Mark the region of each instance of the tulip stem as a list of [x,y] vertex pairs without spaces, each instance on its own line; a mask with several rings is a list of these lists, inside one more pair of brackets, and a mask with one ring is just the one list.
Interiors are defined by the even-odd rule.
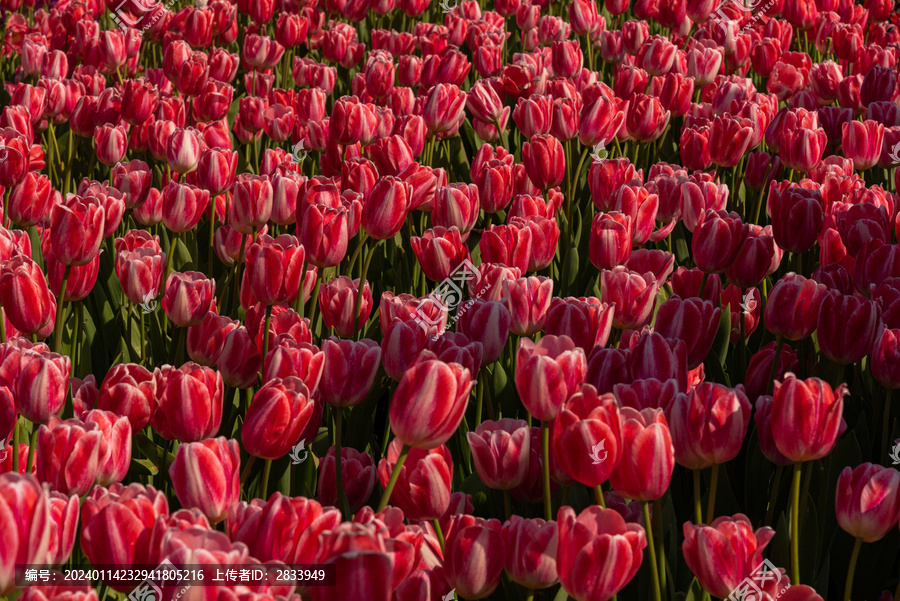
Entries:
[[435,518],[432,522],[442,553],[445,547],[445,541],[439,520]]
[[605,509],[606,507],[605,501],[603,493],[602,486],[598,485],[593,488],[597,505]]
[[362,305],[366,281],[366,277],[372,260],[381,241],[379,239],[375,244],[368,252],[363,265],[358,287],[357,299],[355,307],[355,317],[354,328],[357,334],[356,339],[358,340],[363,336],[364,324],[360,324]]
[[232,298],[232,308],[231,306],[232,315],[236,316],[239,315],[240,299],[240,288],[241,284],[240,277],[240,270],[244,255],[248,235],[243,235],[237,259],[234,265],[234,277],[230,285],[234,286]]
[[794,467],[792,487],[791,523],[791,570],[792,568],[791,580],[793,584],[800,584],[799,571],[799,508],[802,467],[802,463],[795,463]]
[[64,323],[65,307],[64,296],[68,279],[71,271],[71,266],[66,264],[64,271],[59,294],[57,301],[58,305],[55,325],[54,344],[54,352],[61,354],[62,334],[65,325]]
[[37,423],[32,423],[32,430],[30,438],[30,443],[25,466],[25,472],[30,473],[32,465],[32,460],[34,456],[34,451],[37,441],[37,437],[39,426]]
[[661,601],[661,597],[658,568],[655,548],[655,544],[652,533],[652,526],[650,518],[649,505],[648,501],[641,501],[643,515],[649,554],[650,558],[654,596],[655,601]]
[[698,526],[703,523],[703,516],[702,512],[700,491],[701,487],[701,474],[699,469],[693,469],[693,488],[694,502],[695,520]]
[[142,308],[140,311],[140,324],[141,364],[145,363],[147,358],[146,355],[146,347],[145,324],[145,312]]
[[709,525],[713,521],[718,479],[719,468],[719,464],[713,464],[710,488],[707,509],[707,522]]
[[483,376],[478,378],[476,397],[476,408],[475,421],[476,427],[481,424],[483,403],[484,387],[485,389],[484,380]]
[[408,456],[410,449],[409,445],[404,444],[397,462],[394,467],[389,481],[383,493],[376,513],[382,512],[387,505],[400,474],[402,467]]
[[240,479],[241,488],[243,488],[246,481],[257,458],[256,456],[251,455],[245,467],[241,474]]
[[552,521],[552,513],[549,465],[550,458],[549,439],[549,421],[543,420],[541,424],[542,444],[542,463],[543,485],[544,508],[545,520]]
[[13,469],[13,474],[18,474],[20,462],[19,457],[19,430],[18,425],[19,419],[17,414],[15,421],[12,436]]
[[783,337],[779,334],[776,339],[777,340],[775,353],[773,357],[773,362],[770,370],[767,387],[767,393],[771,394],[774,389],[774,381],[776,376],[778,364],[784,343]]
[[268,480],[270,475],[272,463],[272,459],[266,459],[265,461],[264,468],[261,481],[261,493],[260,498],[266,501],[267,497]]
[[776,469],[765,520],[764,525],[767,526],[771,524],[774,513],[775,504],[776,504],[781,481],[783,474],[784,466],[778,465]]
[[342,442],[342,424],[343,416],[341,407],[334,407],[334,434],[336,487],[338,507],[342,513],[344,520],[350,519],[351,514],[348,500],[344,492],[342,477],[342,462],[341,458]]
[[262,345],[262,360],[260,368],[260,379],[265,369],[265,360],[267,355],[269,342],[269,333],[272,310],[272,305],[267,305],[266,307]]
[[857,564],[858,558],[862,543],[862,538],[856,537],[855,542],[851,556],[843,596],[844,601],[850,601],[853,582],[854,578],[855,570]]
[[881,462],[883,465],[886,461],[889,447],[891,447],[890,432],[889,426],[891,409],[892,394],[893,390],[887,387],[885,396],[883,417],[882,424],[882,445]]

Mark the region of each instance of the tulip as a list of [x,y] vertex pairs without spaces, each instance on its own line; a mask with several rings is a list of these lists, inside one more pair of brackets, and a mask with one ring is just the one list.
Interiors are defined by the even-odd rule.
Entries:
[[619,413],[622,432],[622,458],[610,475],[609,480],[613,489],[623,497],[643,501],[659,499],[668,489],[675,463],[674,449],[668,424],[662,411],[653,409],[636,410],[629,407],[619,408]]
[[896,524],[897,515],[900,510],[900,474],[894,468],[887,468],[871,463],[865,463],[855,468],[845,467],[839,477],[835,500],[837,521],[843,530],[865,542],[874,542],[884,537]]
[[18,255],[4,262],[0,268],[0,300],[5,316],[16,330],[28,335],[40,332],[49,325],[53,327],[56,302],[49,289],[43,273],[38,265],[25,255]]
[[74,195],[70,195],[61,203],[54,205],[50,212],[50,234],[51,246],[55,259],[62,264],[75,266],[88,264],[98,253],[105,226],[105,209],[96,199],[90,198],[85,199]]
[[711,349],[719,328],[721,310],[711,302],[692,297],[684,300],[677,296],[673,296],[659,307],[656,317],[655,330],[666,338],[685,341],[687,353],[687,366],[689,370],[701,365]]
[[638,329],[647,323],[652,315],[656,300],[656,296],[659,285],[652,274],[648,273],[641,275],[629,270],[624,266],[619,266],[610,270],[602,271],[600,275],[601,291],[601,299],[610,305],[615,304],[616,308],[614,315],[613,326],[620,329]]
[[503,280],[503,296],[512,318],[509,330],[520,336],[530,336],[541,330],[544,326],[552,298],[553,280],[543,277],[528,277],[515,280]]
[[586,384],[564,403],[557,417],[552,421],[550,436],[554,456],[563,471],[577,481],[593,488],[599,487],[609,476],[618,463],[621,450],[621,430],[617,403],[612,395],[599,395],[593,386]]
[[170,230],[176,233],[181,233],[189,231],[196,227],[205,211],[210,200],[209,192],[189,184],[177,184],[174,180],[169,182],[163,190],[162,199],[162,223]]
[[753,123],[748,119],[736,117],[727,114],[718,116],[713,120],[710,131],[709,140],[710,157],[713,164],[722,167],[735,167],[751,146],[753,133]]
[[52,488],[64,494],[79,496],[86,494],[94,484],[100,474],[100,454],[103,436],[100,426],[94,422],[85,422],[75,419],[63,421],[53,416],[48,423],[39,427],[37,439],[37,464],[36,475],[41,482],[49,483]]
[[0,514],[3,518],[1,523],[4,534],[5,549],[11,561],[4,562],[3,568],[0,572],[0,593],[7,595],[13,593],[16,588],[16,563],[49,563],[53,524],[50,499],[43,491],[37,479],[30,475],[5,473],[0,475]]
[[14,381],[16,406],[23,417],[36,424],[42,424],[61,412],[65,403],[66,394],[71,373],[71,361],[69,357],[46,351],[39,351],[35,349],[23,349],[20,354],[18,374]]
[[765,309],[765,324],[767,329],[775,335],[791,341],[800,340],[810,335],[816,328],[821,306],[827,294],[825,286],[792,273],[779,280],[769,294]]
[[707,210],[705,219],[694,232],[692,244],[693,255],[698,268],[707,273],[724,273],[734,261],[749,231],[749,227],[743,223],[736,213],[714,212]]
[[332,508],[325,508],[315,500],[298,497],[287,497],[276,491],[268,500],[254,499],[250,503],[240,502],[233,505],[228,514],[226,530],[232,540],[247,545],[253,557],[265,561],[275,560],[290,563],[311,562],[315,560],[318,536],[326,531],[332,530],[340,524],[340,512]]
[[363,330],[372,310],[372,293],[368,282],[364,282],[361,305],[359,291],[360,279],[352,280],[346,276],[341,276],[322,286],[319,295],[319,304],[325,326],[334,329],[338,336],[347,338],[352,337],[355,332]]
[[170,320],[176,325],[183,327],[188,327],[200,324],[208,312],[214,296],[215,288],[214,280],[207,279],[203,273],[190,271],[182,273],[170,273],[166,282],[165,293],[162,300],[162,306]]
[[440,282],[448,278],[468,257],[468,250],[464,244],[459,230],[455,227],[448,229],[441,227],[437,227],[425,231],[421,237],[411,237],[410,243],[417,260],[427,278],[436,282]]
[[246,255],[246,277],[251,291],[256,299],[267,306],[292,303],[299,294],[305,253],[297,238],[287,234],[283,234],[274,239],[264,235],[248,248]]
[[154,377],[156,381],[156,409],[151,420],[152,427],[166,440],[178,440],[182,442],[196,442],[215,434],[221,425],[224,387],[222,375],[214,370],[190,362],[177,369],[168,365],[156,370]]
[[875,301],[861,300],[855,297],[831,292],[825,296],[820,308],[817,324],[817,339],[823,355],[839,364],[845,365],[855,363],[867,355],[873,347],[878,330],[881,312]]
[[546,191],[561,184],[565,173],[565,159],[561,143],[554,137],[542,134],[533,137],[529,142],[525,142],[521,153],[530,179],[539,190]]
[[545,334],[556,335],[565,335],[571,338],[579,348],[588,353],[596,346],[605,346],[609,336],[616,307],[601,302],[595,298],[577,298],[569,297],[564,299],[552,298],[544,328]]
[[527,273],[533,259],[533,241],[532,229],[522,222],[513,222],[507,225],[488,226],[483,233],[479,245],[483,261],[487,263],[499,263]]
[[515,378],[516,387],[525,407],[534,418],[547,422],[555,417],[563,403],[574,393],[585,378],[587,366],[586,358],[583,350],[575,347],[573,340],[566,336],[555,336],[549,335],[543,337],[536,343],[527,338],[520,339],[516,360],[517,368]]
[[705,382],[693,388],[688,394],[678,394],[667,414],[675,447],[675,458],[680,465],[695,470],[728,462],[736,456],[739,451],[749,424],[751,406],[741,386],[735,389],[730,389],[722,385]]
[[530,451],[531,433],[525,421],[505,418],[498,421],[487,420],[478,425],[474,432],[468,432],[467,437],[472,453],[473,462],[481,480],[490,488],[498,490],[509,490],[522,484],[528,474]]
[[762,552],[776,533],[772,528],[766,527],[753,531],[751,521],[743,514],[736,514],[730,517],[724,516],[718,518],[709,525],[686,522],[683,527],[685,539],[682,545],[682,550],[687,564],[704,589],[716,597],[726,597],[731,594],[741,582],[755,572],[762,561]]
[[631,100],[626,111],[625,126],[629,135],[639,142],[652,142],[657,140],[668,126],[671,112],[665,110],[658,98],[639,93]]
[[631,255],[633,234],[632,219],[629,215],[616,211],[609,213],[599,212],[593,220],[590,234],[589,253],[591,263],[599,270],[608,270],[625,263]]
[[474,300],[465,305],[466,310],[460,317],[458,324],[458,330],[470,340],[480,342],[482,346],[482,364],[486,365],[497,361],[505,348],[510,331],[511,315],[505,304],[498,301],[492,301]]
[[97,483],[102,486],[108,486],[113,483],[122,481],[127,474],[131,461],[131,426],[127,417],[120,417],[110,411],[96,410],[91,410],[80,416],[87,426],[92,423],[97,424],[102,435],[99,451]]
[[79,509],[79,501],[76,495],[68,496],[56,491],[51,491],[49,495],[50,515],[51,521],[48,563],[52,565],[60,565],[67,562],[73,551],[77,529]]
[[795,253],[802,253],[811,248],[822,229],[824,221],[824,207],[821,193],[817,190],[805,189],[785,182],[771,185],[767,208],[767,212],[772,218],[772,224],[775,240],[782,249]]
[[270,460],[278,459],[288,453],[297,441],[313,414],[313,403],[310,392],[301,379],[293,377],[281,378],[269,378],[260,390],[255,394],[247,412],[241,434],[244,447],[251,455]]
[[864,122],[852,121],[842,124],[842,146],[844,155],[853,161],[854,169],[862,171],[870,169],[876,165],[881,155],[884,132],[884,126],[878,122],[869,120]]
[[169,472],[175,493],[182,506],[199,508],[212,524],[216,524],[226,518],[230,508],[239,501],[240,495],[239,473],[240,463],[240,450],[237,441],[220,437],[180,445],[177,451]]
[[461,91],[457,85],[438,83],[426,94],[422,114],[428,131],[437,134],[455,134],[465,117],[466,93]]
[[368,196],[361,215],[361,223],[362,227],[368,235],[377,240],[384,240],[392,238],[400,231],[409,210],[413,192],[412,187],[407,183],[396,177],[387,176],[379,179]]
[[53,204],[52,186],[50,180],[46,175],[42,175],[32,171],[25,175],[24,180],[11,190],[7,203],[9,221],[24,228],[35,225],[44,219],[49,213]]
[[479,521],[473,524],[448,531],[447,542],[444,552],[444,575],[448,584],[464,598],[481,599],[490,595],[499,586],[505,562],[507,550],[501,532],[500,522],[496,520]]
[[780,142],[780,154],[783,164],[791,169],[805,173],[810,171],[821,161],[827,141],[827,137],[823,129],[806,129],[797,127],[784,133]]
[[367,396],[373,384],[381,362],[381,349],[373,340],[364,339],[359,341],[343,340],[333,337],[325,340],[322,348],[325,359],[321,381],[318,389],[319,395],[324,401],[336,407],[348,407],[357,405]]
[[507,553],[505,566],[510,579],[529,589],[541,589],[551,587],[559,581],[557,570],[558,525],[555,521],[547,522],[539,518],[526,519],[514,514],[503,526],[502,533]]
[[186,129],[178,129],[169,136],[166,143],[166,158],[169,168],[178,173],[185,174],[195,171],[199,165],[201,146],[199,132],[191,127]]
[[149,422],[156,405],[154,397],[156,385],[156,381],[152,373],[145,368],[137,364],[115,364],[107,374],[100,388],[97,403],[97,409],[107,411],[127,418],[130,424],[132,432],[140,432]]
[[106,166],[111,167],[122,160],[126,153],[128,146],[128,138],[126,130],[124,126],[113,126],[109,124],[105,124],[98,127],[94,130],[93,137],[97,160]]
[[269,219],[272,211],[273,195],[272,183],[268,176],[256,176],[249,174],[242,174],[237,177],[234,185],[233,208],[231,215],[231,225],[239,232],[246,235],[251,235],[259,231]]
[[443,515],[449,507],[452,470],[452,457],[448,448],[443,444],[430,449],[416,448],[404,453],[402,440],[395,438],[389,446],[386,458],[379,461],[378,474],[382,487],[389,487],[389,480],[395,480],[401,485],[394,487],[390,499],[392,504],[402,510],[405,517],[411,521],[426,521],[435,520]]
[[[463,184],[455,183],[439,188],[435,194],[434,209],[431,214],[432,223],[436,226],[447,228],[457,227],[462,234],[467,234],[474,226],[477,220],[480,205],[479,198],[479,188],[473,184]],[[486,206],[485,209],[492,208]]]
[[881,328],[876,338],[871,354],[871,366],[872,374],[876,381],[890,391],[900,388],[900,330],[895,329]]
[[571,507],[563,506],[558,511],[558,531],[557,567],[562,587],[578,601],[604,601],[612,598],[634,578],[641,565],[648,538],[643,527],[634,523],[627,523],[616,510],[592,506],[577,515]]
[[200,153],[197,173],[198,185],[212,195],[218,195],[229,191],[234,183],[238,157],[237,153],[232,151],[218,148],[207,148]]
[[[341,450],[341,468],[343,491],[347,498],[350,512],[356,513],[367,503],[374,489],[376,478],[376,470],[374,461],[368,453],[358,451],[350,447],[346,447]],[[319,471],[317,491],[319,499],[326,505],[333,506],[338,504],[338,498],[336,479],[335,456],[335,447],[331,446],[321,461]]]
[[775,443],[780,452],[795,463],[819,459],[831,452],[841,428],[843,404],[843,399],[847,392],[846,386],[842,384],[833,390],[829,384],[817,378],[800,380],[789,372],[781,382],[774,382],[774,401],[772,409],[772,430]]

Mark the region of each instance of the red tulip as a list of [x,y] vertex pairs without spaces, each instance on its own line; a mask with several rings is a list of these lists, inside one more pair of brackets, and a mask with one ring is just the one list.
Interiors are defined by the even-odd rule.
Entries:
[[772,430],[774,441],[779,451],[789,459],[797,463],[822,458],[832,451],[841,428],[842,421],[843,399],[847,392],[846,386],[842,383],[835,391],[825,382],[817,378],[799,380],[789,372],[781,382],[776,381],[774,385],[774,402],[772,408]]
[[169,472],[176,496],[184,507],[198,507],[213,525],[221,521],[227,516],[229,510],[240,498],[239,470],[240,466],[240,449],[237,441],[222,437],[179,445]]
[[511,314],[504,303],[497,301],[474,300],[465,305],[466,311],[460,315],[458,323],[458,330],[467,336],[468,340],[480,342],[483,350],[482,364],[487,365],[498,360],[507,342],[510,332]]
[[198,325],[204,318],[208,312],[215,293],[215,284],[214,280],[207,279],[203,273],[191,271],[182,273],[174,272],[169,275],[166,282],[165,293],[162,300],[162,306],[170,320],[176,325],[183,327]]
[[569,297],[564,299],[558,298],[552,298],[544,328],[544,333],[552,335],[565,335],[571,338],[577,346],[588,353],[596,346],[605,346],[609,336],[616,307],[601,302],[594,297],[584,298]]
[[131,461],[131,427],[127,417],[120,417],[112,412],[101,410],[90,410],[80,417],[86,425],[96,423],[102,436],[99,449],[97,483],[102,486],[108,486],[113,483],[122,481],[127,474]]
[[565,473],[578,482],[590,487],[596,487],[605,482],[618,463],[621,452],[621,429],[618,406],[613,395],[599,395],[593,386],[586,384],[563,404],[558,416],[552,421],[550,436],[554,456]]
[[169,182],[163,190],[162,197],[162,223],[170,230],[176,233],[180,233],[189,231],[196,227],[205,211],[210,200],[209,192],[189,184],[177,184],[174,180]]
[[287,454],[298,441],[300,436],[313,414],[313,402],[310,391],[300,378],[293,377],[281,378],[269,378],[254,396],[247,411],[241,431],[241,438],[245,449],[251,455],[271,460],[278,459]]
[[8,473],[0,474],[0,514],[4,518],[0,521],[4,534],[5,552],[9,560],[5,562],[0,573],[0,593],[7,595],[13,593],[16,588],[16,564],[35,563],[49,563],[53,524],[51,514],[51,503],[38,481],[33,476]]
[[283,234],[274,239],[266,235],[259,237],[257,241],[248,248],[246,255],[246,280],[253,295],[258,301],[268,306],[272,305],[292,303],[299,294],[305,253],[296,237],[287,234]]
[[46,423],[51,417],[59,414],[64,407],[71,369],[70,357],[46,351],[46,345],[42,349],[22,349],[19,353],[19,370],[14,382],[16,405],[22,416],[36,424]]
[[[474,226],[478,218],[480,203],[479,188],[473,184],[454,183],[439,188],[435,194],[434,209],[431,214],[432,223],[436,226],[448,228],[455,227],[463,234],[467,234]],[[485,206],[485,210],[492,207]]]
[[[350,447],[344,447],[341,452],[341,457],[343,490],[348,502],[350,511],[356,513],[367,503],[374,489],[376,478],[376,470],[374,461],[368,453],[358,451]],[[335,456],[334,445],[328,449],[319,466],[317,493],[321,502],[329,506],[337,506],[337,494]]]
[[381,362],[381,349],[373,340],[364,339],[356,342],[332,337],[325,340],[322,348],[325,359],[322,375],[318,390],[320,397],[326,402],[337,407],[345,407],[357,405],[367,396],[373,384]]
[[722,516],[713,521],[711,525],[695,525],[690,522],[684,524],[684,540],[682,550],[687,564],[705,590],[716,597],[727,597],[747,578],[756,571],[762,562],[762,552],[776,533],[772,528],[766,527],[753,531],[751,521],[743,514],[736,514],[730,517]]
[[508,490],[522,484],[527,476],[529,468],[531,433],[525,421],[506,418],[497,421],[487,420],[478,425],[474,432],[469,432],[467,436],[476,470],[483,483],[490,488],[498,490]]
[[738,454],[749,424],[751,406],[741,386],[731,389],[719,384],[705,382],[693,388],[688,394],[678,394],[667,413],[675,447],[675,458],[679,464],[695,470],[728,462]]
[[57,491],[50,491],[49,496],[51,522],[49,552],[47,563],[51,565],[60,565],[66,563],[72,554],[76,537],[79,512],[79,501],[76,495],[67,496]]
[[70,194],[62,203],[54,205],[50,212],[50,238],[54,256],[61,264],[74,266],[87,264],[98,254],[105,227],[105,209],[95,198],[83,198]]
[[639,92],[630,101],[626,111],[625,126],[629,135],[639,142],[649,142],[656,141],[662,134],[669,122],[671,112],[664,109],[659,99]]
[[[428,521],[437,519],[447,511],[450,501],[451,478],[453,469],[452,456],[448,448],[442,444],[431,449],[415,448],[410,451],[400,470],[400,476],[390,498],[391,504],[401,509],[405,517],[411,521]],[[396,466],[403,444],[400,438],[395,438],[389,446],[386,458],[381,460],[378,465],[378,474],[382,487],[386,487]]]
[[148,424],[156,406],[155,398],[156,388],[156,380],[151,372],[136,363],[114,365],[107,374],[100,389],[96,409],[103,410],[128,418],[132,432],[139,432]]
[[124,126],[114,126],[105,124],[97,127],[94,131],[93,136],[97,160],[106,166],[111,167],[122,160],[127,152],[128,144],[128,136]]
[[563,180],[566,167],[562,145],[557,138],[543,134],[532,137],[530,142],[525,142],[521,153],[530,179],[539,190],[546,191],[559,185]]
[[54,197],[53,190],[50,180],[47,176],[32,171],[27,173],[23,181],[12,189],[7,202],[8,216],[11,222],[24,228],[35,225],[44,219],[49,213],[53,204]]
[[384,240],[392,238],[400,231],[409,210],[413,192],[412,187],[407,183],[396,177],[386,176],[378,180],[367,198],[362,211],[361,220],[362,227],[368,235],[377,240]]
[[796,341],[807,337],[815,330],[821,306],[827,294],[826,286],[792,273],[781,278],[769,294],[765,309],[765,325],[770,332],[787,340]]
[[524,406],[535,419],[546,421],[554,419],[563,404],[578,388],[584,382],[587,368],[586,358],[583,350],[575,347],[574,342],[569,337],[548,335],[543,337],[536,343],[527,338],[521,337],[517,351],[515,381],[517,390]]
[[900,511],[900,472],[892,468],[887,468],[871,463],[864,463],[855,468],[845,467],[838,479],[835,503],[837,520],[842,529],[865,542],[874,542],[884,537],[890,530],[896,526],[897,516]]
[[452,436],[462,419],[473,384],[469,371],[458,364],[427,360],[409,367],[404,374],[394,394],[390,409],[390,424],[395,436],[407,446],[423,449],[432,449],[441,445]]
[[41,425],[38,434],[36,454],[37,458],[36,475],[41,482],[49,483],[53,489],[68,495],[82,496],[92,488],[99,476],[100,464],[100,453],[103,436],[99,426],[93,422],[86,423],[76,419],[62,421],[53,415],[46,425]]
[[682,299],[677,296],[673,296],[659,307],[656,317],[655,330],[667,338],[685,341],[687,353],[687,366],[689,370],[701,365],[711,349],[718,332],[721,310],[711,302],[694,298]]
[[826,295],[821,305],[817,322],[817,340],[823,355],[839,364],[851,364],[861,360],[872,350],[879,328],[881,311],[874,301],[862,300],[856,297],[832,292]]
[[503,296],[512,318],[509,330],[520,336],[530,336],[542,329],[545,323],[552,299],[553,281],[548,278],[535,276],[531,277],[503,281]]
[[488,226],[483,232],[479,245],[483,261],[487,263],[498,263],[527,272],[532,262],[534,243],[532,229],[522,222],[505,225]]
[[842,148],[845,156],[853,161],[854,169],[862,171],[870,169],[876,165],[882,153],[882,145],[884,134],[884,126],[876,121],[869,120],[864,122],[852,121],[842,124]]
[[514,514],[503,526],[502,533],[507,553],[506,569],[510,579],[529,589],[541,589],[550,587],[558,582],[557,563],[558,527],[555,521],[547,522],[540,518],[526,519]]
[[441,227],[437,227],[425,231],[421,237],[411,237],[410,243],[417,260],[427,278],[436,282],[441,282],[450,276],[468,257],[468,250],[464,244],[459,231],[455,226],[448,229]]
[[5,316],[16,330],[28,335],[40,332],[49,325],[55,322],[56,301],[50,291],[40,267],[27,256],[18,255],[4,262],[0,268],[0,300]]
[[177,369],[168,365],[155,371],[154,376],[156,383],[156,409],[151,420],[152,427],[166,440],[178,440],[182,442],[193,442],[202,440],[218,432],[222,417],[224,386],[222,375],[214,370],[191,363],[187,363]]
[[[341,276],[322,286],[319,295],[319,302],[322,315],[326,327],[334,328],[338,336],[347,338],[352,337],[355,332],[363,330],[372,310],[372,293],[368,282],[364,283],[362,302],[359,308],[359,279],[352,280],[346,276]],[[356,316],[358,308],[359,317],[357,322]]]
[[616,510],[592,506],[577,515],[571,507],[564,506],[559,509],[557,521],[559,525],[557,560],[557,567],[562,587],[579,601],[602,601],[610,599],[633,579],[641,565],[647,541],[643,527],[634,523],[627,523]]
[[617,306],[614,315],[613,326],[620,329],[638,329],[644,325],[650,320],[656,301],[656,296],[659,285],[652,274],[648,273],[641,275],[629,270],[624,266],[619,266],[610,270],[602,271],[600,277],[602,302]]
[[666,419],[661,410],[645,409],[640,412],[629,407],[619,409],[622,432],[622,458],[610,475],[609,480],[613,489],[624,497],[641,501],[648,501],[660,498],[668,488],[675,463],[674,448]]

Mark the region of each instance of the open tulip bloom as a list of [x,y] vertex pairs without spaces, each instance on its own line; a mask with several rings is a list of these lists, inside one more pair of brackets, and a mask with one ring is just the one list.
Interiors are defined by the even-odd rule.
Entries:
[[[893,398],[900,382],[900,13],[892,0],[775,0],[750,3],[704,0],[206,0],[190,3],[1,0],[0,81],[0,601],[236,599],[248,601],[576,600],[757,599],[761,601],[900,599],[900,423]],[[179,582],[157,578],[158,565],[188,575]]]

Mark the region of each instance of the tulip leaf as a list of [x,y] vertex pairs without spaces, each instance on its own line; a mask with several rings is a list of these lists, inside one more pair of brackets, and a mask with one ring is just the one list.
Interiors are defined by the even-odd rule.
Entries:
[[729,349],[732,326],[731,321],[731,311],[726,309],[720,313],[720,321],[719,326],[713,346],[713,348],[717,353],[716,359],[720,365],[724,368]]
[[579,266],[579,257],[578,248],[574,246],[568,250],[568,269],[566,286],[568,290],[573,286],[577,278]]
[[[690,587],[687,592],[686,596],[684,597],[684,601],[699,601],[703,598],[704,594],[702,587],[696,577],[692,581]],[[680,594],[675,596],[677,600],[681,594]]]
[[560,586],[559,590],[555,597],[554,597],[553,601],[567,601],[569,598],[568,594],[562,586]]

